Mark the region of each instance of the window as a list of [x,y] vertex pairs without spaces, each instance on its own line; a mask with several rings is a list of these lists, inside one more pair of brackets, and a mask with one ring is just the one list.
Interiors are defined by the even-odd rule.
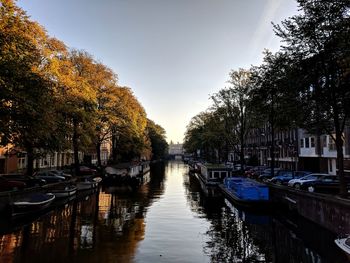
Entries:
[[310,138],[311,143],[310,141],[311,147],[315,147],[315,138],[314,137],[310,137]]
[[305,148],[309,148],[309,137],[308,137],[306,138],[305,139]]
[[303,148],[304,148],[304,139],[300,139],[300,147]]
[[212,174],[214,174],[213,178],[220,178],[220,172],[215,172]]
[[336,146],[334,140],[330,138],[328,146],[330,152],[331,151],[336,151]]
[[327,147],[327,136],[325,136],[327,135],[323,136],[323,147]]

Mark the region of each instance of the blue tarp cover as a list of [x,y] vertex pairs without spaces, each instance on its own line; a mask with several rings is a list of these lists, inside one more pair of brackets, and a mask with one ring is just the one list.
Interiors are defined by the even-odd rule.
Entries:
[[224,183],[225,187],[231,192],[239,198],[241,199],[248,200],[268,200],[269,198],[269,190],[267,186],[254,181],[249,179],[238,177],[228,177],[230,178],[225,178]]

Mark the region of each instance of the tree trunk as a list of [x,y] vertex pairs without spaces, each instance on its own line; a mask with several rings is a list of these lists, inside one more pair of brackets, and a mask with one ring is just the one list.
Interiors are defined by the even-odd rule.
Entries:
[[346,184],[344,174],[344,164],[343,145],[342,134],[340,131],[336,131],[336,140],[337,158],[338,178],[339,176],[340,187],[339,191],[341,196],[345,197],[347,194]]
[[26,149],[27,153],[27,169],[26,174],[30,176],[32,176],[34,172],[34,156],[33,147],[31,145],[27,145]]
[[240,153],[240,157],[241,171],[244,172],[244,162],[245,164],[244,155],[244,143],[241,143]]
[[101,142],[98,142],[96,145],[96,146],[97,162],[99,167],[102,167],[101,154]]
[[271,166],[271,174],[272,178],[274,176],[275,160],[275,143],[274,141],[275,137],[274,124],[272,120],[270,124],[271,126],[271,146],[270,150]]
[[73,137],[72,139],[73,143],[74,161],[74,167],[75,175],[78,176],[80,175],[79,160],[79,155],[78,134],[78,122],[75,117],[74,119],[73,117]]

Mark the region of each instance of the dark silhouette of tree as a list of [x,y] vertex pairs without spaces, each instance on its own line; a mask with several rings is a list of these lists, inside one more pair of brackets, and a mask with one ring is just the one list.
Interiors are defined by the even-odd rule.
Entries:
[[164,129],[153,121],[149,119],[147,119],[147,133],[150,140],[152,152],[152,159],[154,160],[163,159],[166,157],[168,149],[168,144],[166,141],[166,133]]
[[295,74],[296,78],[291,79],[299,89],[299,100],[303,102],[304,122],[304,127],[310,131],[310,127],[317,127],[319,131],[327,133],[334,141],[337,149],[337,165],[340,182],[340,192],[343,196],[347,193],[344,176],[343,152],[344,138],[343,134],[345,126],[349,124],[350,108],[350,91],[349,86],[350,36],[350,2],[346,0],[333,1],[303,0],[298,0],[300,12],[296,15],[285,20],[279,25],[274,25],[275,33],[282,39],[285,44],[282,48],[293,60],[293,66],[300,74]]
[[[214,103],[214,107],[221,110],[224,121],[227,140],[226,145],[240,153],[241,170],[244,170],[245,159],[244,158],[244,154],[246,138],[251,127],[252,118],[251,117],[252,112],[250,106],[250,88],[251,90],[250,72],[240,68],[238,71],[233,70],[229,73],[230,78],[228,82],[230,86],[220,91],[212,96]],[[228,156],[228,150],[226,150],[226,159]]]

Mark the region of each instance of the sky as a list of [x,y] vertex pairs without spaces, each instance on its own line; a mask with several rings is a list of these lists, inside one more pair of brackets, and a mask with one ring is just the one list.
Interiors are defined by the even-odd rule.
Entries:
[[86,50],[98,60],[114,70],[118,75],[120,85],[131,87],[135,95],[146,110],[148,117],[166,129],[168,141],[182,142],[186,126],[192,117],[204,110],[211,104],[210,96],[226,86],[230,70],[258,65],[262,62],[262,51],[266,48],[277,52],[280,42],[273,32],[271,21],[277,23],[297,13],[297,5],[295,0],[98,0],[18,0],[18,5],[24,9],[31,18],[45,27],[49,34],[63,41],[69,47]]

